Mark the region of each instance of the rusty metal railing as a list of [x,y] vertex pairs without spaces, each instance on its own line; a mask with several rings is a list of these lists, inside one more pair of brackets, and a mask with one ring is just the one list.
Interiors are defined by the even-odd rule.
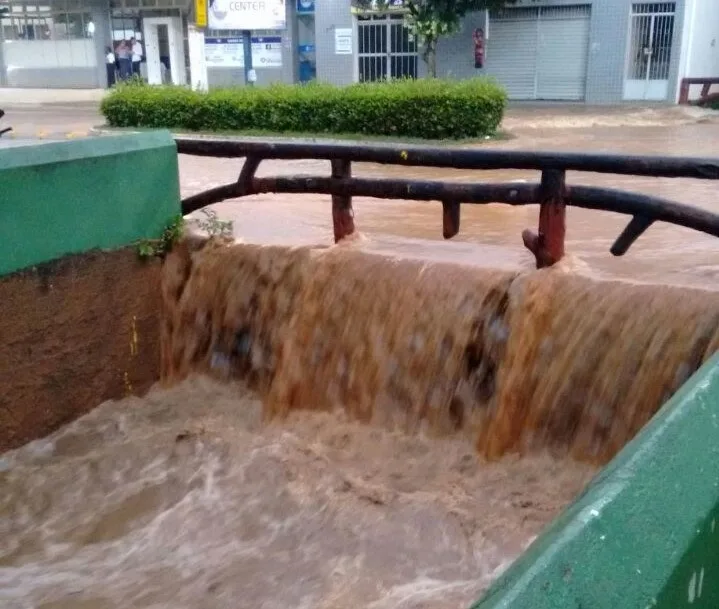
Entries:
[[[6,127],[4,128],[0,128],[0,137],[4,134],[9,132],[12,131],[12,127]],[[0,109],[0,119],[4,117],[5,113],[4,110]]]
[[[710,94],[712,85],[719,85],[719,77],[713,77],[709,78],[682,78],[680,86],[680,93],[678,103],[682,105],[693,103],[700,106],[708,104],[713,99],[719,99],[719,93]],[[693,102],[689,101],[691,85],[702,85],[701,93],[698,99]]]
[[[538,233],[526,229],[522,234],[523,243],[535,256],[538,268],[550,266],[565,256],[566,205],[631,215],[631,219],[609,250],[614,256],[622,256],[655,221],[667,222],[719,237],[719,214],[656,197],[614,189],[566,185],[565,177],[568,170],[588,172],[643,176],[719,180],[719,159],[506,151],[479,149],[338,143],[277,142],[206,138],[178,138],[176,142],[179,154],[228,158],[246,158],[237,181],[185,198],[182,202],[182,212],[186,215],[203,207],[228,199],[263,193],[313,193],[331,195],[334,236],[336,242],[355,232],[352,196],[441,202],[443,209],[443,236],[448,240],[460,231],[460,204],[506,203],[512,205],[540,204]],[[537,183],[461,183],[445,181],[373,178],[352,178],[352,162],[480,170],[512,169],[541,171],[541,181]],[[331,161],[331,176],[255,177],[258,167],[264,159],[310,159]]]

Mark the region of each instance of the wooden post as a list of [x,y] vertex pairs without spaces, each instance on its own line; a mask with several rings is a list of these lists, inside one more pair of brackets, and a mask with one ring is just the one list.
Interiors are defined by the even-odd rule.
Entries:
[[245,189],[249,194],[252,190],[252,182],[255,176],[255,174],[263,158],[249,154],[246,158],[238,178],[238,184],[245,188]]
[[[352,199],[351,195],[332,195],[332,213],[335,244],[355,231],[353,218]],[[333,159],[331,162],[331,177],[334,179],[342,179],[351,178],[351,161]]]
[[682,79],[680,87],[680,93],[678,103],[680,105],[684,105],[689,103],[689,99],[690,85],[688,79],[684,78],[686,79]]
[[445,239],[449,239],[457,235],[460,229],[460,210],[461,204],[457,201],[442,201],[443,213],[443,236]]
[[560,170],[544,170],[542,174],[540,189],[540,204],[539,227],[536,235],[529,229],[523,231],[522,236],[524,244],[535,256],[537,269],[551,266],[563,258],[565,252],[564,247],[566,228],[566,199],[565,172]]

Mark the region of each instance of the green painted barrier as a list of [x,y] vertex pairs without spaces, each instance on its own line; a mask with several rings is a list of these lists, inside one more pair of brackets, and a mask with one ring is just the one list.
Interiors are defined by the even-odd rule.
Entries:
[[0,149],[0,276],[68,254],[96,249],[114,249],[128,245],[142,238],[158,237],[162,231],[180,211],[180,197],[176,146],[169,132],[152,132]]
[[474,609],[675,609],[683,607],[719,608],[719,356],[715,356],[701,368],[659,412],[640,434],[599,474],[575,503],[569,507],[508,571],[498,579]]

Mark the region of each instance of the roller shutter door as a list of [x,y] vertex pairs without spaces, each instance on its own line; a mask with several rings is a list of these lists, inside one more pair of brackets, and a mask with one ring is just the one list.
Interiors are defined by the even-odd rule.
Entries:
[[486,71],[500,82],[505,88],[510,99],[536,99],[536,81],[538,46],[538,9],[506,9],[495,15],[490,16],[489,37],[487,44],[487,52]]
[[539,17],[539,60],[537,66],[537,98],[549,100],[583,100],[585,95],[590,22],[590,6],[569,6],[567,7],[552,7],[541,9]]
[[490,34],[487,47],[487,71],[506,87],[510,99],[525,100],[583,100],[585,95],[590,18],[590,5],[512,9],[505,9],[495,14],[490,22]]

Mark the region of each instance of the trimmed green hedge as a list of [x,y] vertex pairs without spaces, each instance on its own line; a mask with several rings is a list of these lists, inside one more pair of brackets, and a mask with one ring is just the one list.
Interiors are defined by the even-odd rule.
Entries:
[[506,94],[502,88],[490,80],[478,78],[461,81],[451,81],[428,79],[365,83],[342,87],[313,83],[302,85],[274,85],[266,88],[244,87],[214,90],[207,93],[196,92],[184,87],[158,87],[142,85],[121,85],[103,99],[101,109],[109,125],[115,127],[140,127],[214,131],[242,131],[257,130],[281,133],[359,134],[377,136],[395,136],[432,139],[481,137],[494,134],[501,122],[506,103]]

